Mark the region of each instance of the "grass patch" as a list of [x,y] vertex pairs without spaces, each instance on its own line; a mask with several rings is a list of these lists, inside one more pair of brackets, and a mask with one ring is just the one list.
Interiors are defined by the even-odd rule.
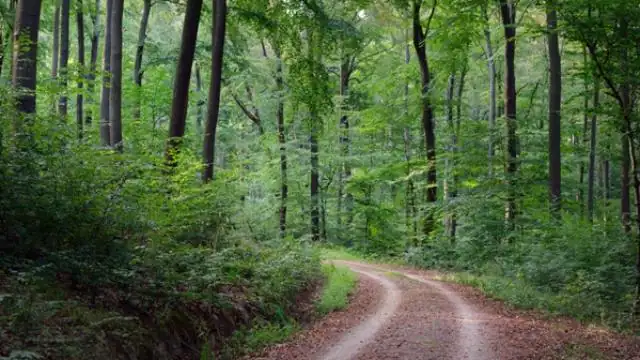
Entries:
[[402,258],[385,256],[373,254],[365,254],[356,250],[334,245],[324,245],[319,248],[320,255],[322,260],[334,260],[357,261],[362,261],[374,264],[383,264],[406,265],[406,263]]
[[287,319],[281,323],[261,322],[250,328],[241,330],[235,332],[231,339],[226,342],[224,347],[217,357],[204,349],[200,358],[202,360],[227,360],[236,359],[244,355],[259,351],[271,345],[284,342],[300,329],[300,325],[292,319]]
[[326,282],[320,298],[316,304],[316,309],[320,314],[324,315],[336,310],[344,309],[348,304],[348,297],[353,291],[357,281],[357,277],[355,273],[348,269],[343,267],[337,267],[332,264],[326,264],[322,266],[322,271],[326,279]]

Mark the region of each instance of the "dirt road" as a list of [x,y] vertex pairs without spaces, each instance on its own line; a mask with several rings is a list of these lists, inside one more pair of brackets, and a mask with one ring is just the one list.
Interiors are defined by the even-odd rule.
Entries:
[[330,315],[297,335],[290,342],[272,347],[254,359],[364,360],[385,359],[459,359],[464,360],[525,359],[640,359],[640,338],[611,333],[607,330],[584,326],[570,319],[544,319],[540,313],[511,310],[499,302],[487,299],[475,290],[434,280],[432,272],[404,269],[347,261],[335,261],[335,265],[348,267],[361,275],[358,289],[347,309]]

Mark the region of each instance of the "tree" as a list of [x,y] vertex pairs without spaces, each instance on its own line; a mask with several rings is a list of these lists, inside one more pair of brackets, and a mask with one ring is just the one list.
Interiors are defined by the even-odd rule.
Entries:
[[136,103],[133,116],[134,120],[140,120],[141,112],[141,95],[142,79],[143,75],[142,66],[143,55],[145,42],[151,7],[152,5],[151,0],[143,0],[143,10],[140,22],[138,38],[137,44],[133,77],[135,85],[137,86]]
[[[90,53],[90,61],[89,72],[87,77],[88,87],[87,85],[88,101],[91,105],[93,103],[97,66],[98,50],[100,30],[99,29],[100,0],[96,0],[91,15],[92,27]],[[85,113],[86,114],[85,123],[90,126],[93,121],[93,115],[92,108],[90,105]]]
[[593,90],[593,113],[591,117],[590,138],[589,164],[588,175],[588,188],[587,203],[588,217],[591,222],[593,222],[594,216],[595,192],[595,183],[596,161],[596,152],[597,150],[596,146],[597,126],[597,113],[599,105],[599,95],[600,91],[599,87],[599,83],[596,79]]
[[110,89],[109,85],[110,81],[111,63],[111,31],[113,0],[106,0],[105,21],[103,60],[103,73],[101,94],[100,117],[100,136],[102,146],[111,146],[111,134],[110,109]]
[[76,117],[78,136],[81,140],[83,136],[84,114],[83,109],[84,101],[83,96],[84,80],[86,71],[84,67],[85,63],[84,27],[83,8],[82,0],[77,0],[76,16],[77,24],[78,52],[77,57],[78,55],[79,73],[77,86],[78,88],[78,92],[76,100]]
[[59,59],[60,51],[59,47],[60,35],[60,7],[56,6],[54,17],[53,39],[52,54],[52,63],[51,72],[53,80],[57,79],[58,73]]
[[283,237],[286,235],[287,209],[288,188],[287,177],[287,165],[285,121],[284,104],[283,96],[285,91],[281,49],[275,40],[272,44],[276,61],[276,76],[275,74],[277,97],[276,113],[278,137],[280,156],[280,197],[279,222],[280,236]]
[[66,90],[68,79],[68,66],[70,43],[69,31],[70,17],[70,0],[62,0],[61,11],[61,27],[60,34],[61,32],[60,49],[60,69],[62,73],[61,84],[62,84],[63,92],[59,99],[58,111],[64,120],[65,118],[66,120],[68,104],[68,98],[66,94]]
[[[436,156],[434,113],[429,96],[430,96],[431,76],[426,50],[426,38],[429,33],[431,22],[436,11],[437,4],[437,0],[433,0],[432,5],[427,24],[423,30],[421,19],[421,7],[424,0],[413,0],[413,41],[421,74],[421,93],[422,97],[421,108],[421,119],[423,128],[425,147],[427,155],[427,181],[426,200],[428,204],[434,204],[437,200]],[[424,224],[424,233],[427,237],[431,234],[434,228],[434,222],[432,210],[428,210],[425,215]]]
[[[175,156],[184,135],[188,104],[188,93],[191,76],[191,71],[193,63],[196,43],[202,5],[202,0],[188,0],[184,20],[180,52],[178,60],[174,82],[169,131],[169,139],[167,143],[166,156],[166,163],[171,166],[175,166]],[[199,78],[199,69],[196,74]]]
[[227,14],[226,0],[213,0],[214,12],[214,22],[212,32],[212,54],[211,77],[209,92],[207,121],[204,138],[204,169],[203,178],[204,182],[212,181],[214,174],[215,144],[217,125],[219,117],[220,97],[222,78],[222,72],[226,23],[226,12]]
[[504,95],[504,101],[506,130],[505,175],[507,179],[508,192],[505,210],[505,219],[509,227],[513,227],[517,212],[516,207],[516,180],[518,168],[518,149],[516,107],[516,88],[515,65],[516,25],[515,4],[510,0],[500,0],[500,9],[504,32],[505,41],[506,43],[505,48]]
[[561,106],[562,94],[561,89],[562,83],[561,60],[559,45],[557,25],[557,13],[555,0],[547,0],[547,21],[549,56],[549,126],[548,130],[549,134],[549,188],[551,208],[556,215],[560,213],[561,205]]
[[111,125],[110,130],[110,145],[121,152],[123,148],[122,125],[122,74],[123,22],[124,0],[112,0],[112,15],[110,31],[111,31],[111,39],[110,43],[111,51],[111,77],[109,97],[109,116]]
[[488,147],[488,172],[489,176],[493,176],[493,159],[495,154],[494,143],[494,136],[497,114],[497,102],[496,87],[497,73],[493,49],[491,31],[489,26],[490,22],[487,6],[483,6],[482,12],[485,22],[485,26],[483,31],[485,36],[485,49],[487,61],[489,88],[489,93],[488,128],[489,132]]
[[17,104],[17,110],[25,114],[34,114],[36,110],[36,95],[37,57],[38,35],[40,20],[41,4],[41,0],[19,0],[16,10],[14,38],[14,59],[12,73],[12,83],[14,88],[18,91]]

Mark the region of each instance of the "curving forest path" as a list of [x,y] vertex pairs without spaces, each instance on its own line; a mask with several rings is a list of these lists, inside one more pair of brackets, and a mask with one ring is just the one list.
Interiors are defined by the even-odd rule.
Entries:
[[488,299],[475,290],[467,287],[437,281],[435,272],[403,268],[387,265],[373,265],[350,261],[333,261],[336,265],[348,267],[360,275],[358,287],[348,308],[331,314],[296,335],[290,342],[272,347],[251,359],[368,360],[381,359],[452,359],[483,360],[506,359],[640,359],[640,338],[612,333],[604,329],[586,326],[570,319],[562,318],[547,319],[540,313],[510,309],[500,302]]

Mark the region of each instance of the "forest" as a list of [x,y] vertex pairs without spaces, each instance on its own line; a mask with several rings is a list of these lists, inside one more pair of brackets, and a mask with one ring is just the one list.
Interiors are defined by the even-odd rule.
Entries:
[[237,358],[256,327],[286,329],[299,315],[300,298],[323,282],[322,248],[340,248],[366,258],[398,261],[412,266],[464,274],[466,282],[518,307],[540,309],[625,332],[640,329],[640,19],[640,8],[635,1],[613,0],[117,0],[1,0],[0,5],[0,359],[214,359]]

